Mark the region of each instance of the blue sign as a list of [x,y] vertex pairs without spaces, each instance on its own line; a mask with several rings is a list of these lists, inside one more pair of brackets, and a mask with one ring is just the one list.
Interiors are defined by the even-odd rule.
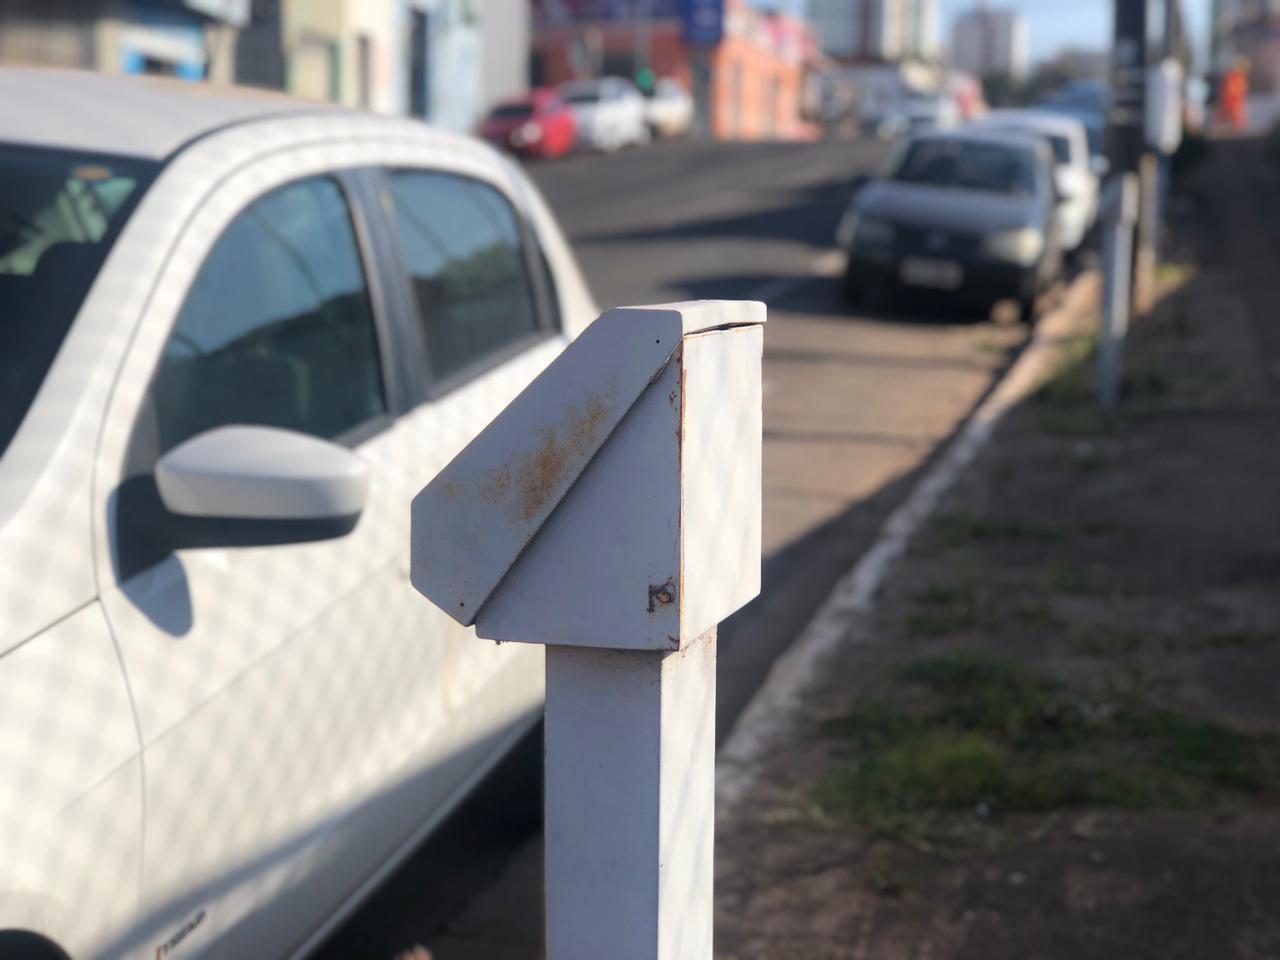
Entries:
[[697,47],[717,46],[722,40],[724,33],[724,0],[682,0],[681,11],[684,41],[687,45]]

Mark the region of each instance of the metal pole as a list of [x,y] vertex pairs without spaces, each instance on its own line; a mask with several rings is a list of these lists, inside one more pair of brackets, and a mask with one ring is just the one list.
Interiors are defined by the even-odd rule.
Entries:
[[553,646],[547,647],[546,766],[546,946],[550,960],[706,960],[712,956],[716,633],[714,629],[674,653]]
[[1112,182],[1105,198],[1104,269],[1103,305],[1098,353],[1098,401],[1103,408],[1112,408],[1118,403],[1123,371],[1123,346],[1129,323],[1131,300],[1131,271],[1134,225],[1138,211],[1138,183],[1134,174],[1126,174]]

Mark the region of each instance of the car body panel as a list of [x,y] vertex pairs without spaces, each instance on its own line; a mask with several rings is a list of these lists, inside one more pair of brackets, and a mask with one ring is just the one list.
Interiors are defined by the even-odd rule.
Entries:
[[[477,129],[478,135],[495,146],[522,155],[548,158],[562,156],[572,151],[577,141],[576,121],[572,110],[551,90],[534,90],[528,96],[499,103]],[[528,116],[499,116],[501,107],[529,107]],[[535,138],[525,135],[524,130],[531,124],[537,128],[539,135]]]
[[[1007,297],[1028,301],[1055,275],[1061,264],[1052,182],[1053,170],[1050,148],[1037,136],[969,128],[958,131],[931,133],[913,139],[904,150],[919,142],[976,142],[1024,150],[1034,156],[1038,175],[1033,193],[1016,194],[881,178],[867,182],[854,196],[837,229],[837,240],[847,251],[846,291],[853,297],[866,287],[885,292],[907,287],[925,295],[939,295],[985,305]],[[986,241],[994,234],[1030,228],[1047,238],[1034,263],[1006,261],[989,253]],[[908,262],[946,269],[958,278],[933,290],[904,283],[904,269]],[[893,231],[887,242],[867,244],[858,240],[857,231],[860,220],[884,221]]]
[[[638,89],[629,81],[615,77],[607,77],[599,80],[573,82],[562,87],[560,91],[575,116],[579,145],[585,148],[610,151],[626,146],[643,143],[649,136],[645,101]],[[574,102],[571,97],[575,91],[588,91],[598,98],[591,102]]]
[[[595,304],[547,207],[518,169],[486,146],[412,122],[348,112],[302,111],[210,129],[173,157],[142,199],[108,255],[29,413],[0,462],[0,558],[32,576],[0,579],[0,690],[22,657],[57,655],[64,631],[96,617],[96,680],[118,691],[103,730],[128,730],[107,760],[115,767],[76,803],[97,809],[99,830],[111,819],[120,853],[68,828],[67,836],[104,860],[82,871],[116,889],[113,909],[60,911],[71,886],[20,859],[0,890],[0,927],[30,928],[88,954],[151,956],[181,930],[185,956],[217,944],[216,954],[235,955],[230,944],[272,943],[271,952],[289,952],[310,941],[418,839],[539,714],[543,679],[540,651],[481,643],[415,594],[408,583],[407,524],[409,497],[595,317]],[[245,205],[273,187],[308,176],[372,168],[423,168],[487,182],[525,216],[554,276],[563,329],[522,348],[448,393],[403,411],[353,447],[371,466],[370,502],[353,532],[340,540],[269,547],[180,550],[137,575],[121,571],[116,552],[118,490],[126,478],[130,436],[161,349],[198,268],[221,231]],[[10,799],[9,824],[30,822],[32,797],[24,790]],[[23,744],[41,742],[38,728],[13,727]],[[87,761],[72,780],[101,776]],[[64,691],[48,687],[52,706]]]
[[1059,204],[1059,221],[1064,249],[1073,250],[1082,245],[1097,216],[1099,189],[1098,179],[1092,170],[1087,132],[1082,122],[1062,113],[1044,110],[1004,110],[992,112],[977,122],[977,126],[990,129],[1021,130],[1066,140],[1070,156],[1065,160],[1055,157],[1055,176],[1057,187],[1063,198]]
[[0,928],[25,928],[55,940],[74,953],[91,950],[138,908],[143,821],[142,780],[136,728],[129,693],[101,604],[91,601],[36,637],[0,658],[0,756],[6,761],[0,792]]

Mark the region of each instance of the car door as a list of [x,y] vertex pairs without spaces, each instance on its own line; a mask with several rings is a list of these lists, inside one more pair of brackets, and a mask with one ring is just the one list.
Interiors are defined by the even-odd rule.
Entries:
[[[394,243],[408,281],[404,292],[418,337],[418,363],[428,399],[403,418],[414,441],[417,489],[426,484],[562,350],[565,343],[556,277],[522,208],[497,183],[435,169],[404,167],[385,172],[384,195]],[[542,701],[544,677],[542,649],[532,645],[483,643],[423,600],[434,628],[451,638],[441,689],[450,713],[450,755],[488,755],[536,717]]]
[[[380,835],[359,846],[337,828],[390,790],[391,773],[405,763],[409,733],[419,742],[443,731],[448,716],[436,689],[447,642],[422,622],[401,563],[415,442],[397,415],[403,405],[394,334],[363,236],[369,226],[350,202],[348,177],[323,169],[330,156],[313,148],[248,166],[223,179],[177,242],[141,319],[109,405],[96,475],[100,541],[108,546],[100,574],[102,597],[133,693],[143,747],[146,815],[141,921],[125,948],[150,956],[180,936],[185,953],[218,942],[224,955],[285,952],[334,909],[404,837]],[[184,542],[156,497],[153,469],[158,457],[191,436],[230,423],[262,424],[324,437],[351,448],[370,468],[368,500],[353,530],[333,539],[241,544],[232,535],[205,545]]]

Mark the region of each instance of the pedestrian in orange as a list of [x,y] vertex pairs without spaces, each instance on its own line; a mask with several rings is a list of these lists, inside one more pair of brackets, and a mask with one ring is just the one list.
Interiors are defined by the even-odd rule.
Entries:
[[1249,86],[1247,70],[1249,65],[1247,59],[1241,57],[1223,77],[1219,102],[1220,115],[1231,128],[1239,133],[1247,127],[1247,101]]

